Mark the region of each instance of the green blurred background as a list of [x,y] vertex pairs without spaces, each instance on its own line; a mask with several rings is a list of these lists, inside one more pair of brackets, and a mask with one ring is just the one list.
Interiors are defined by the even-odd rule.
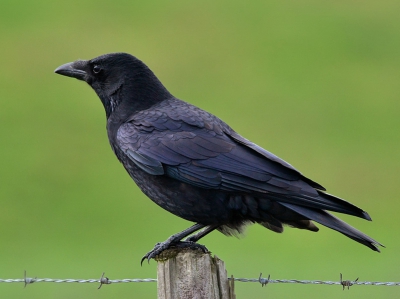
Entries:
[[[31,277],[70,278],[98,278],[104,270],[109,278],[156,278],[156,262],[140,267],[139,260],[154,244],[187,227],[191,224],[166,212],[145,197],[130,179],[110,149],[105,130],[105,114],[98,98],[86,84],[52,73],[57,66],[78,59],[89,59],[104,53],[122,51],[134,54],[147,64],[174,95],[219,116],[241,134],[286,160],[333,193],[346,199],[368,211],[373,219],[373,223],[350,217],[340,217],[387,246],[380,255],[323,226],[318,234],[287,228],[284,234],[275,234],[259,226],[250,226],[244,239],[227,238],[216,232],[203,239],[210,250],[226,262],[228,273],[238,277],[256,278],[260,272],[275,279],[307,279],[338,280],[340,271],[348,279],[380,281],[400,281],[399,194],[400,151],[399,147],[400,109],[400,2],[394,0],[372,1],[187,1],[4,1],[0,5],[1,56],[0,89],[0,182],[1,213],[0,222],[0,278],[22,278],[25,268]],[[24,289],[22,284],[0,284],[0,298],[156,298],[156,283],[106,285],[99,291],[94,284],[33,284]],[[236,283],[237,298],[338,298],[398,298],[399,287],[355,286],[343,293],[340,286],[270,285],[263,289],[259,284]]]

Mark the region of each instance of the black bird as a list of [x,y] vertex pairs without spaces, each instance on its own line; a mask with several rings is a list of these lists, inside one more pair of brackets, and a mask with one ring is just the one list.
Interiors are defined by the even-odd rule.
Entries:
[[[379,251],[378,247],[383,245],[330,214],[326,210],[347,214],[370,220],[368,213],[348,202],[327,193],[325,188],[304,176],[290,164],[241,136],[219,118],[201,109],[174,97],[142,61],[126,53],[111,53],[89,60],[80,60],[59,66],[54,72],[87,82],[95,91],[104,105],[107,119],[107,133],[112,149],[131,177],[145,194],[158,205],[177,216],[196,223],[189,228],[168,238],[165,242],[156,244],[153,250],[142,257],[149,260],[171,246],[193,246],[198,240],[214,230],[230,235],[240,233],[246,224],[257,223],[275,232],[283,233],[283,224],[316,232],[318,230],[313,221],[335,230],[375,251]],[[205,246],[198,245],[205,251]]]

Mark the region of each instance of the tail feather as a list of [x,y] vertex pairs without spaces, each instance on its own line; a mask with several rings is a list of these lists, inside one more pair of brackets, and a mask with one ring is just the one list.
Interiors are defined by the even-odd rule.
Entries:
[[371,221],[371,217],[366,212],[354,205],[340,198],[325,192],[319,190],[315,190],[319,193],[315,196],[313,196],[302,194],[294,195],[282,196],[278,194],[268,194],[268,197],[280,203],[291,204],[296,201],[296,205],[305,207],[306,208],[327,210],[337,212],[354,216]]
[[354,240],[372,249],[372,250],[380,252],[378,246],[384,247],[383,245],[356,229],[334,216],[323,210],[301,206],[296,205],[283,202],[280,202],[280,204],[304,216],[308,219],[312,220],[337,231]]
[[328,210],[346,214],[351,215],[365,219],[370,221],[371,219],[367,212],[366,212],[354,205],[340,198],[325,192],[318,190],[317,189],[318,195],[317,197],[306,196],[302,194],[300,195],[292,195],[288,197],[288,201],[281,197],[277,198],[280,203],[286,202],[290,204],[294,200],[296,200],[297,204],[303,206],[311,208]]
[[327,201],[333,202],[340,208],[336,211],[338,212],[356,216],[367,220],[370,221],[372,220],[368,213],[364,211],[356,206],[350,203],[349,202],[338,197],[322,191],[317,190],[319,197],[321,197]]

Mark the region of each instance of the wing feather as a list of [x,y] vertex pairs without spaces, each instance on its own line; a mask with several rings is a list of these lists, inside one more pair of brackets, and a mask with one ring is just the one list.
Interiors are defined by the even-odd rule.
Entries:
[[143,118],[143,112],[120,127],[117,136],[118,145],[133,162],[143,170],[152,175],[166,175],[186,183],[206,189],[216,189],[233,192],[266,194],[268,198],[283,202],[314,208],[321,208],[353,215],[369,219],[362,210],[347,202],[322,192],[324,188],[318,184],[306,178],[292,166],[283,160],[237,134],[220,120],[202,111],[194,113],[179,117],[174,109],[161,113],[155,112]]

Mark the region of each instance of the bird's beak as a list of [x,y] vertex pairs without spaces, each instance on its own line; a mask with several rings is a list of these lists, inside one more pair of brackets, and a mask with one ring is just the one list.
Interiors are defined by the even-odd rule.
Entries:
[[88,75],[84,68],[86,65],[85,61],[78,60],[78,61],[67,63],[62,65],[55,69],[55,73],[66,76],[75,78],[81,80],[86,81]]

